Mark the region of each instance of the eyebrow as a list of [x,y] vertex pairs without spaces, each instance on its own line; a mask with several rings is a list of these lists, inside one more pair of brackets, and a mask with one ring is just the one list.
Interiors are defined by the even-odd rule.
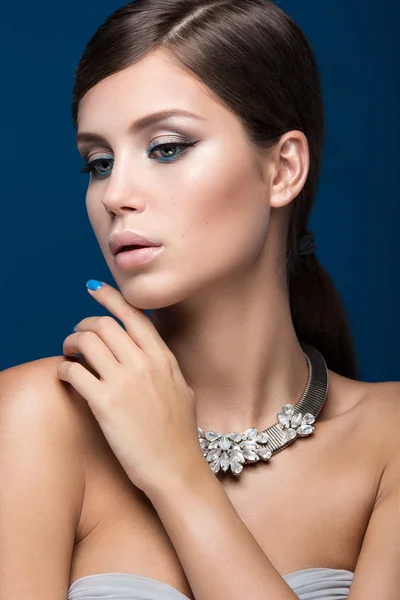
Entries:
[[[161,111],[144,116],[133,122],[129,129],[130,132],[136,134],[154,125],[163,121],[166,121],[174,117],[181,116],[193,118],[199,121],[205,121],[204,118],[191,112],[180,109],[171,109],[169,110]],[[91,141],[107,142],[107,140],[102,136],[98,134],[87,132],[79,132],[76,137],[76,143],[83,142],[93,142]]]

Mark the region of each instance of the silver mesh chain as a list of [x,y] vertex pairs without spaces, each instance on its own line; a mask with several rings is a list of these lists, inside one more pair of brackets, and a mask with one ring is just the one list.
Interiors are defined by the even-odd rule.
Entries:
[[244,465],[257,462],[261,460],[266,461],[273,455],[286,448],[299,438],[310,435],[315,429],[312,425],[321,409],[326,397],[329,383],[327,365],[322,355],[315,347],[303,342],[301,345],[309,366],[309,378],[305,389],[299,401],[294,405],[285,405],[277,416],[278,422],[261,431],[255,428],[250,428],[243,433],[233,432],[225,434],[212,431],[204,431],[198,426],[199,443],[206,459],[215,474],[219,472],[221,468],[225,472],[230,468],[231,472],[237,476],[242,472]]

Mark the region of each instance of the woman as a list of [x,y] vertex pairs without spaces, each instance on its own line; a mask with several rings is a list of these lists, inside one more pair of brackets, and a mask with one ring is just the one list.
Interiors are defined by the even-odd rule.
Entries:
[[[119,289],[90,280],[89,293],[113,315],[83,319],[64,342],[64,355],[13,367],[0,374],[1,536],[0,590],[2,598],[86,600],[90,598],[200,600],[215,598],[277,600],[341,598],[395,600],[400,594],[398,493],[399,485],[399,382],[369,383],[358,381],[355,354],[344,309],[334,286],[315,255],[316,247],[306,225],[316,194],[324,131],[322,95],[316,62],[304,34],[280,8],[266,0],[138,0],[115,11],[90,40],[77,69],[72,109],[78,147],[90,174],[87,198],[88,215],[102,252]],[[154,249],[131,250],[140,243]]]

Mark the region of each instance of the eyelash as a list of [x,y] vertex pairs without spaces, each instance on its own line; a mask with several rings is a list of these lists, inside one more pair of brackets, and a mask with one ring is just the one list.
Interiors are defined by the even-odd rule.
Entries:
[[[150,147],[147,152],[148,156],[149,156],[158,149],[166,147],[172,147],[174,148],[179,147],[186,148],[177,157],[169,158],[164,158],[164,160],[161,160],[162,163],[174,162],[179,159],[186,150],[190,147],[195,146],[198,142],[175,143],[171,142],[159,144]],[[104,158],[100,158],[90,162],[85,162],[84,166],[80,168],[80,173],[92,173],[96,179],[104,179],[109,175],[100,174],[95,170],[96,164],[106,161],[112,161],[115,159]]]

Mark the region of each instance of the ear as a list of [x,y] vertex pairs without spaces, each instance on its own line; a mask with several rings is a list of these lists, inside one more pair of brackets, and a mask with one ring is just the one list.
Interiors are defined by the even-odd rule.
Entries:
[[272,170],[270,196],[270,207],[279,208],[288,205],[301,191],[307,179],[309,168],[309,148],[306,136],[301,131],[293,130],[283,135],[273,150],[271,157]]

